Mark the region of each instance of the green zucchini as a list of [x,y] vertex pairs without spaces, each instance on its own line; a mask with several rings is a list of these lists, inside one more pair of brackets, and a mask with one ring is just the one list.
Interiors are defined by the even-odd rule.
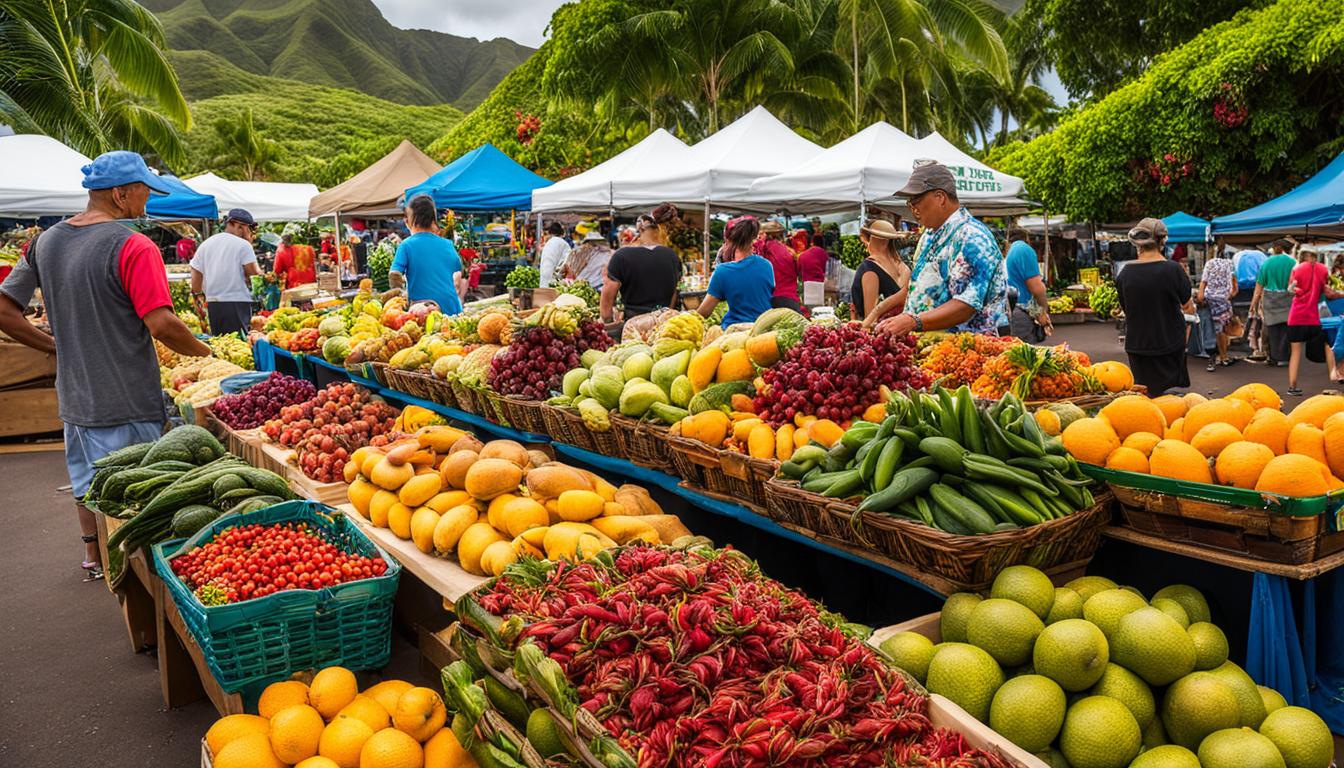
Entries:
[[932,469],[921,467],[906,467],[895,473],[890,482],[886,487],[864,499],[859,506],[859,511],[869,511],[880,512],[890,510],[906,500],[912,498],[925,491],[938,480],[939,473]]
[[958,473],[963,470],[963,459],[969,452],[955,440],[948,437],[926,437],[919,442],[919,450],[926,455],[932,457],[939,468],[945,472]]
[[113,466],[130,466],[139,465],[155,443],[148,442],[128,446],[118,449],[93,462],[94,468],[103,468]]
[[211,492],[214,497],[217,498],[233,490],[250,487],[245,479],[240,475],[226,475],[217,479],[212,485]]
[[227,510],[225,514],[245,514],[261,510],[279,503],[285,500],[278,497],[266,495],[260,496],[253,496],[238,502]]
[[194,504],[182,507],[173,516],[171,522],[172,534],[177,537],[189,537],[223,514],[219,509],[205,505]]
[[842,435],[840,442],[855,451],[872,439],[879,429],[879,425],[873,422],[857,421]]
[[905,444],[899,437],[894,436],[887,439],[875,462],[872,477],[874,491],[880,491],[886,488],[891,482],[900,463]]
[[863,485],[862,477],[859,469],[851,469],[846,471],[829,485],[822,495],[832,498],[847,498],[861,489]]
[[930,495],[937,507],[953,518],[964,528],[973,533],[989,533],[997,522],[978,504],[962,495],[949,486],[936,482],[929,489]]

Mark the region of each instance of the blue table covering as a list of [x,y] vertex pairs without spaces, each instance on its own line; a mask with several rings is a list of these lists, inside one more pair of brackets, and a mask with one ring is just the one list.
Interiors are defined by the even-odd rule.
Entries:
[[[1253,574],[1250,621],[1245,668],[1253,679],[1280,692],[1291,705],[1309,706],[1326,720],[1333,732],[1344,733],[1344,654],[1336,651],[1344,646],[1344,583],[1338,570],[1304,582],[1301,612],[1295,609],[1289,578],[1260,573]],[[527,443],[550,443],[559,455],[597,469],[673,493],[697,508],[732,519],[765,532],[865,566],[936,596],[934,589],[902,573],[788,529],[740,505],[711,498],[681,486],[678,478],[617,458],[598,454],[552,440],[549,435],[524,432],[503,426],[482,417],[380,386],[377,382],[352,375],[345,369],[314,357],[301,370],[317,366],[339,372],[389,400],[424,407],[495,436]],[[257,370],[273,369],[275,356],[291,356],[261,340],[253,347]],[[1344,318],[1324,318],[1323,325],[1333,334],[1344,324]],[[1322,624],[1317,621],[1318,612],[1328,619]]]

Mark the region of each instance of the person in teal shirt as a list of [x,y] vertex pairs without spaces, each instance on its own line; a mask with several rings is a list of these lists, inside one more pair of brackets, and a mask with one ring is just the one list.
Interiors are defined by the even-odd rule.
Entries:
[[728,301],[728,310],[721,323],[724,328],[734,324],[754,322],[760,315],[771,308],[771,300],[775,285],[775,271],[771,263],[753,251],[753,244],[760,230],[760,225],[754,217],[746,216],[729,222],[724,237],[732,250],[732,260],[721,263],[714,269],[704,298],[697,309],[703,317],[709,317],[720,301]]
[[445,315],[461,314],[462,308],[459,287],[463,271],[462,261],[452,242],[438,235],[436,206],[429,195],[417,195],[409,201],[405,209],[405,220],[412,234],[399,245],[389,271],[389,283],[394,288],[405,290],[409,302],[434,301]]
[[1292,270],[1298,265],[1291,253],[1292,243],[1283,239],[1274,241],[1270,249],[1271,254],[1260,266],[1257,272],[1256,284],[1249,311],[1256,328],[1247,328],[1252,344],[1252,360],[1267,355],[1269,366],[1285,365],[1289,359],[1290,351],[1287,336],[1288,313],[1292,302],[1292,295],[1288,291]]

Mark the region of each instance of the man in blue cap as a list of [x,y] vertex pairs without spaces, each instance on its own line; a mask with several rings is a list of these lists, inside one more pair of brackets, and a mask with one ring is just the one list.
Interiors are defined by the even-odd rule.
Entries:
[[[86,551],[83,566],[91,579],[102,577],[93,514],[81,504],[94,472],[93,462],[116,449],[159,438],[165,417],[154,338],[183,355],[208,356],[210,352],[174,313],[160,250],[149,238],[126,227],[121,220],[143,217],[150,192],[169,193],[156,174],[150,171],[139,154],[122,150],[104,153],[82,168],[90,198],[85,211],[53,226],[39,236],[0,287],[0,330],[23,344],[56,356],[56,389],[64,433],[66,460]],[[26,320],[23,313],[37,287],[42,289],[52,334],[47,335]]]
[[249,277],[259,274],[256,255],[252,243],[258,226],[249,211],[242,209],[232,209],[226,214],[224,231],[212,236],[201,243],[191,262],[191,288],[194,300],[205,299],[211,334],[238,333],[245,336],[250,329],[252,301]]

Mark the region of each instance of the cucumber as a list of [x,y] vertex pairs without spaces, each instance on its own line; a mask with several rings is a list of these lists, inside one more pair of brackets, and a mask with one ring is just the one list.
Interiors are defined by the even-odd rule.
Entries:
[[972,451],[983,454],[986,450],[986,445],[980,422],[979,412],[977,408],[968,386],[963,385],[957,389],[957,396],[961,435],[966,446]]
[[217,479],[212,485],[211,490],[212,496],[218,498],[231,491],[249,487],[246,481],[239,475],[226,475]]
[[933,522],[933,527],[944,531],[948,533],[959,535],[969,535],[973,532],[964,526],[956,517],[952,515],[935,503],[931,505],[931,514]]
[[779,471],[780,476],[786,477],[792,479],[799,479],[803,477],[811,467],[801,464],[790,459],[781,463]]
[[872,422],[858,421],[845,431],[841,438],[840,442],[851,449],[856,450],[873,438],[879,429],[879,425]]
[[959,488],[965,496],[979,504],[999,523],[1005,523],[1012,522],[1012,518],[993,495],[988,492],[985,485],[978,483],[966,483]]
[[832,498],[846,498],[852,495],[863,487],[863,482],[860,471],[856,469],[851,469],[846,471],[829,485],[823,493],[824,496]]
[[826,458],[822,461],[821,465],[825,471],[830,472],[843,470],[847,468],[857,449],[845,445],[841,442],[838,442],[827,451]]
[[239,514],[245,514],[261,510],[279,503],[285,500],[275,496],[263,495],[265,496],[254,496],[240,501],[225,512],[226,515]]
[[963,469],[963,460],[968,451],[955,440],[948,437],[926,437],[919,442],[919,451],[932,458],[939,468],[945,472],[960,473]]
[[915,497],[937,482],[940,473],[932,469],[921,467],[906,467],[895,473],[890,482],[885,488],[867,497],[859,504],[859,511],[883,512],[894,508],[902,502]]
[[905,428],[897,428],[892,430],[892,434],[898,437],[905,443],[907,448],[917,451],[921,436],[913,430]]
[[959,444],[962,442],[961,426],[956,402],[945,388],[939,387],[936,393],[940,404],[939,425],[943,435]]
[[219,509],[207,505],[191,504],[183,507],[172,516],[171,526],[173,535],[177,537],[190,537],[223,514]]
[[979,485],[981,491],[993,497],[998,504],[1008,516],[1008,518],[1022,526],[1034,525],[1043,522],[1051,517],[1035,509],[1024,499],[1007,488],[989,483]]
[[996,522],[983,507],[967,498],[949,486],[936,482],[928,490],[936,506],[955,519],[964,528],[973,533],[981,534],[991,532]]
[[872,477],[874,491],[880,491],[886,488],[891,482],[899,465],[905,444],[900,438],[894,436],[887,439],[876,459]]
[[103,468],[111,466],[131,466],[138,465],[153,446],[155,442],[148,442],[128,446],[115,450],[92,463],[95,468]]

